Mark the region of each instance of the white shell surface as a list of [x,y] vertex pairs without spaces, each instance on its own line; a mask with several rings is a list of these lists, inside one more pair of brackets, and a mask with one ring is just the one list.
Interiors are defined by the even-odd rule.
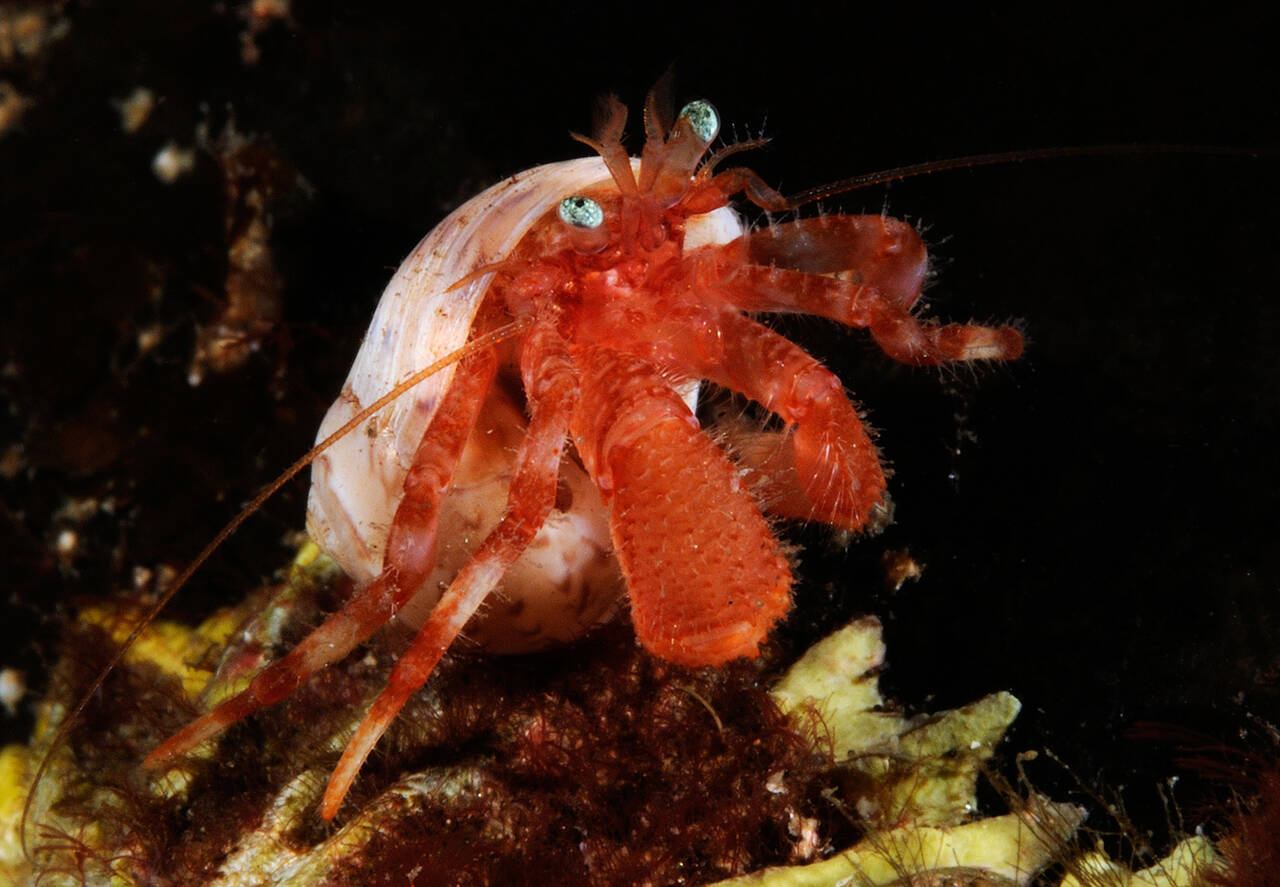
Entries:
[[[493,186],[455,210],[416,246],[387,284],[343,389],[320,426],[316,441],[323,440],[407,376],[458,349],[466,342],[472,322],[492,275],[485,275],[449,293],[448,288],[478,267],[504,259],[546,209],[568,195],[609,179],[607,168],[597,156],[536,167]],[[355,431],[335,443],[313,463],[307,520],[307,532],[360,585],[373,579],[380,572],[390,522],[403,495],[402,486],[416,447],[457,367],[449,366],[412,389]]]
[[[492,275],[485,275],[449,293],[448,288],[480,266],[504,260],[538,219],[565,197],[612,181],[601,158],[592,157],[539,166],[496,184],[454,211],[417,245],[387,285],[341,393],[322,422],[316,441],[325,439],[403,379],[464,345]],[[457,367],[451,365],[412,389],[320,455],[313,464],[307,519],[308,534],[361,586],[380,574],[390,525],[403,494],[403,484],[419,441]],[[600,503],[590,507],[583,496],[574,496],[587,511],[575,517],[556,513],[503,585],[509,597],[521,571],[527,572],[539,558],[568,563],[579,555],[546,553],[575,545],[571,537],[577,532],[582,548],[609,550],[607,518]],[[724,208],[687,222],[685,248],[730,241],[742,233],[742,224],[731,210]],[[507,465],[494,468],[505,484]],[[447,521],[442,514],[442,545]],[[445,577],[433,576],[432,586]]]

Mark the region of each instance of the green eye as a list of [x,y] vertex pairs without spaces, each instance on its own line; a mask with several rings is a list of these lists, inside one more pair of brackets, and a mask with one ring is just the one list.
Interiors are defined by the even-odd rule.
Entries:
[[718,134],[720,123],[718,113],[710,103],[704,100],[696,100],[687,104],[681,111],[679,116],[688,120],[696,136],[705,144],[709,144]]
[[604,212],[598,203],[590,198],[582,196],[571,196],[562,200],[559,206],[558,213],[560,218],[565,224],[578,229],[591,230],[600,227],[604,220]]

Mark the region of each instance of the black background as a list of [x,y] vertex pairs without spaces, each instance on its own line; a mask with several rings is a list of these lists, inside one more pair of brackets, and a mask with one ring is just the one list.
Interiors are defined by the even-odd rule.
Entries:
[[[484,4],[428,13],[384,4],[303,3],[260,35],[261,61],[241,63],[237,10],[203,4],[68,4],[69,33],[35,60],[10,61],[3,75],[37,102],[0,141],[0,393],[7,402],[0,429],[23,448],[22,470],[2,481],[7,664],[25,668],[37,688],[69,601],[127,585],[134,565],[183,564],[252,493],[305,448],[348,367],[385,280],[417,240],[463,199],[514,171],[584,153],[566,132],[589,130],[594,99],[614,91],[634,110],[667,66],[675,67],[677,101],[704,96],[718,105],[729,136],[772,136],[769,148],[740,157],[785,193],[894,165],[1009,149],[1102,144],[1177,144],[1276,149],[1277,76],[1263,59],[1275,23],[1225,11],[1203,20],[1107,15],[864,9],[829,16],[747,6],[610,7],[578,3],[501,12]],[[1280,409],[1274,156],[1152,154],[1019,163],[933,175],[844,195],[827,207],[904,216],[923,227],[938,262],[930,312],[946,320],[1020,321],[1030,345],[1014,365],[918,371],[890,365],[862,335],[801,318],[784,329],[837,370],[865,409],[892,468],[896,525],[841,551],[822,528],[802,528],[797,612],[780,637],[796,645],[862,611],[886,620],[891,661],[885,684],[908,706],[937,709],[1009,688],[1028,705],[1013,738],[1018,749],[1049,745],[1085,776],[1145,788],[1175,771],[1169,749],[1125,737],[1133,723],[1158,719],[1232,740],[1251,717],[1280,721],[1276,434]],[[278,209],[273,244],[286,285],[283,324],[246,368],[193,388],[185,383],[194,325],[217,314],[225,251],[217,170],[205,154],[193,175],[169,187],[150,176],[150,156],[169,139],[190,145],[202,120],[216,132],[232,113],[238,130],[270,140],[310,186]],[[288,487],[194,582],[174,611],[195,614],[284,562],[283,533],[302,526],[305,484]],[[51,553],[66,498],[114,496],[118,507],[77,524],[81,546],[62,560]],[[110,103],[142,83],[164,98],[141,132],[125,137]],[[927,567],[923,579],[890,596],[878,583],[879,553],[903,547]],[[158,321],[168,333],[155,352],[136,354],[137,330]],[[159,267],[162,298],[146,296]],[[30,725],[9,720],[11,739]]]

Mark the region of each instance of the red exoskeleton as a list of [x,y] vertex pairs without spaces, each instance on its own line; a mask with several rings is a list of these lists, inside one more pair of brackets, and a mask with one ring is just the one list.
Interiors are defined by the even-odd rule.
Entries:
[[[581,635],[614,611],[625,593],[637,638],[653,654],[685,666],[706,666],[753,655],[789,606],[792,579],[788,558],[765,513],[858,532],[882,521],[887,482],[878,452],[840,380],[802,349],[750,315],[796,311],[867,329],[889,357],[913,365],[1018,357],[1023,341],[1015,329],[921,321],[915,313],[929,261],[920,236],[909,224],[878,215],[825,215],[747,230],[728,205],[740,193],[766,211],[792,206],[746,168],[715,169],[738,145],[703,159],[719,130],[716,112],[705,101],[688,104],[671,127],[651,95],[641,157],[630,159],[621,142],[627,112],[615,99],[590,145],[599,156],[542,166],[503,181],[459,208],[419,244],[388,285],[344,389],[322,426],[320,439],[345,426],[408,375],[490,333],[494,336],[367,419],[317,457],[307,529],[357,583],[351,599],[293,650],[258,674],[245,690],[195,721],[152,752],[147,765],[160,768],[249,714],[277,702],[393,620],[421,626],[347,747],[325,792],[320,813],[332,819],[369,752],[405,703],[463,632],[496,651],[526,650]],[[783,430],[762,432],[730,453],[700,426],[691,404],[703,379],[740,394],[777,416]]]

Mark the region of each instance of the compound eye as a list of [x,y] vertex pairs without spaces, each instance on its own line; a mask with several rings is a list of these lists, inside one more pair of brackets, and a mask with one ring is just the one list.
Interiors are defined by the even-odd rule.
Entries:
[[678,117],[688,121],[693,132],[703,145],[708,145],[715,139],[718,134],[720,126],[720,119],[717,111],[712,104],[704,100],[696,100],[685,104]]
[[560,220],[573,228],[588,231],[600,228],[604,221],[604,215],[603,210],[597,202],[585,196],[576,195],[567,197],[560,202],[558,211]]
[[603,209],[597,201],[581,195],[565,197],[558,206],[558,216],[564,225],[574,251],[583,255],[588,255],[598,252],[607,245],[610,235],[608,226],[604,224],[605,218]]

